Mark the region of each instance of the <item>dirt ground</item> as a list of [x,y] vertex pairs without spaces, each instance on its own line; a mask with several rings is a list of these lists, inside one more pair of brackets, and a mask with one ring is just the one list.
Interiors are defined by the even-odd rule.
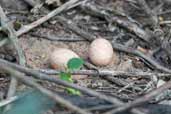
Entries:
[[[112,62],[108,65],[104,67],[99,67],[92,64],[88,57],[88,50],[91,42],[86,40],[80,35],[69,28],[61,24],[59,20],[55,19],[55,17],[39,26],[35,28],[29,32],[19,37],[19,44],[23,50],[26,58],[26,66],[30,68],[37,69],[53,69],[50,67],[49,58],[50,54],[56,49],[60,48],[64,48],[69,49],[73,51],[86,61],[94,66],[99,70],[119,71],[132,72],[138,72],[143,71],[147,72],[151,71],[156,73],[163,72],[160,68],[161,67],[157,68],[153,63],[154,60],[159,66],[163,66],[167,68],[171,68],[171,64],[170,49],[171,49],[169,36],[171,36],[169,31],[170,29],[170,23],[165,25],[164,21],[171,18],[165,14],[169,5],[164,2],[161,4],[161,0],[157,0],[147,1],[147,4],[149,4],[149,8],[153,9],[158,17],[158,25],[155,25],[154,19],[148,17],[153,16],[148,13],[141,4],[137,4],[131,0],[126,2],[121,0],[102,0],[98,1],[91,1],[92,4],[99,6],[102,12],[98,18],[98,13],[93,15],[84,11],[80,10],[79,8],[75,8],[61,14],[60,16],[64,17],[69,21],[71,20],[81,29],[93,36],[100,37],[107,39],[112,43],[121,44],[126,47],[129,52],[129,48],[134,49],[128,54],[114,49],[114,53]],[[153,89],[156,88],[157,84],[151,77],[147,79],[139,77],[131,77],[123,78],[122,76],[112,77],[107,76],[104,78],[97,76],[93,76],[89,75],[87,78],[80,80],[75,81],[74,83],[82,86],[90,88],[98,92],[103,93],[107,95],[114,96],[127,102],[132,101],[137,98],[147,93]],[[9,18],[15,23],[20,22],[19,25],[23,26],[28,24],[40,18],[45,15],[44,10],[37,10],[36,8],[32,9],[32,7],[22,1],[18,0],[12,0],[12,3],[6,4],[10,1],[1,0],[0,3],[5,4],[4,7]],[[8,90],[9,83],[10,79],[3,75],[0,78],[0,99],[3,99]],[[82,41],[58,41],[50,40],[46,37],[42,37],[41,35],[53,36],[56,38],[61,38],[78,39]],[[43,85],[48,88],[55,91],[64,91],[62,87],[48,82],[45,82]],[[59,6],[55,4],[47,5],[44,0],[42,7],[49,10],[49,12]],[[139,34],[138,27],[147,34],[152,36],[146,42],[143,38],[142,34]],[[8,56],[2,52],[2,58],[9,60],[12,62],[16,62],[15,56]],[[139,53],[134,54],[134,50],[141,52],[146,56],[151,58],[150,60],[142,57]],[[18,88],[20,90],[28,87],[21,84]],[[108,15],[104,18],[102,14],[106,12],[112,15]],[[161,78],[165,81],[170,80],[169,76],[166,78]],[[58,111],[64,111],[61,113],[66,113],[64,108]],[[20,1],[17,5],[13,5],[16,1]],[[84,65],[83,69],[91,69]],[[136,30],[129,27],[137,27]],[[57,111],[54,112],[49,112],[49,114],[53,114]],[[117,22],[113,24],[112,19]],[[162,8],[157,5],[159,5],[163,6]],[[15,8],[16,12],[12,10]],[[151,60],[152,58],[152,62],[148,62]],[[133,54],[129,54],[132,52],[133,51]],[[123,22],[128,22],[126,24]],[[60,76],[55,76],[58,78]],[[116,20],[119,18],[119,21]]]

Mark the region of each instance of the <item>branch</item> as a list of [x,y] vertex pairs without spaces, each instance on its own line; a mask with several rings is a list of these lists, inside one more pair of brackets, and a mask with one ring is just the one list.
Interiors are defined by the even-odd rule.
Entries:
[[145,0],[137,0],[137,1],[141,6],[145,12],[150,18],[154,26],[157,26],[158,24],[158,18],[156,14],[150,9]]
[[105,113],[108,114],[114,114],[128,110],[132,108],[134,108],[142,105],[149,102],[151,100],[156,96],[163,92],[164,91],[170,88],[171,88],[171,81],[168,82],[164,84],[158,88],[145,95],[142,97],[141,97],[130,103],[128,103],[115,109],[111,110],[112,111]]
[[[16,32],[16,35],[19,36],[25,33],[38,26],[47,21],[56,15],[73,7],[71,6],[73,5],[80,0],[71,0],[67,2],[61,6],[57,8],[51,12],[49,13],[45,16],[39,19],[28,25],[25,25]],[[74,7],[76,7],[75,5]]]
[[125,17],[121,16],[116,16],[112,14],[108,13],[108,11],[105,11],[107,10],[101,8],[101,9],[98,7],[94,5],[92,5],[89,3],[85,3],[80,6],[84,12],[89,14],[93,16],[99,17],[104,19],[109,23],[116,23],[120,26],[126,29],[131,32],[132,32],[136,35],[142,40],[148,43],[149,43],[149,39],[152,38],[152,35],[147,32],[141,28],[135,23],[137,21],[132,22],[128,20],[126,16]]
[[57,102],[70,109],[81,114],[92,114],[89,112],[87,112],[74,105],[68,101],[64,99],[60,96],[54,93],[38,84],[34,81],[33,80],[32,78],[28,77],[27,78],[24,74],[17,71],[9,67],[5,66],[0,66],[0,69],[6,71],[6,73],[8,73],[12,76],[13,76],[19,80],[21,80],[23,83],[36,89],[42,93],[46,95]]
[[6,32],[9,33],[8,36],[10,40],[14,46],[14,47],[16,50],[18,54],[18,56],[19,64],[24,65],[25,65],[25,58],[23,52],[23,51],[19,46],[18,38],[17,37],[16,32],[13,27],[12,23],[10,23],[10,21],[6,16],[1,6],[0,7],[0,14],[1,24],[4,29],[8,31]]
[[[24,65],[25,65],[25,57],[23,51],[19,46],[18,39],[15,31],[13,27],[12,23],[10,23],[9,19],[8,19],[3,10],[1,6],[0,7],[0,14],[1,24],[4,30],[5,29],[7,31],[9,39],[12,43],[14,46],[14,47],[16,50],[17,51],[19,64]],[[17,85],[17,80],[15,78],[11,78],[11,80],[8,92],[7,97],[8,98],[14,95],[16,90],[16,88],[18,84]]]
[[147,56],[141,52],[135,49],[131,48],[125,47],[119,44],[114,43],[112,44],[114,49],[119,51],[134,55],[139,57],[149,63],[156,69],[163,72],[170,73],[171,73],[171,70],[167,68],[162,66],[155,61],[151,58]]
[[[170,73],[157,73],[149,72],[137,71],[133,72],[119,71],[104,70],[102,69],[98,69],[94,70],[80,70],[71,72],[72,75],[84,75],[99,76],[103,77],[108,76],[119,76],[123,78],[133,77],[140,78],[151,79],[151,76],[155,76],[154,75],[160,78],[165,77],[170,77],[171,75]],[[40,70],[35,70],[49,75],[59,75],[61,71],[59,71],[51,69],[38,69]]]
[[[56,78],[57,77],[49,76],[47,75],[31,69],[27,68],[23,66],[18,65],[13,63],[11,63],[2,59],[0,59],[0,66],[7,66],[17,70],[21,72],[23,72],[27,74],[28,75],[34,76],[33,77],[38,79],[45,80],[56,83],[57,84],[62,85],[64,86],[73,88],[78,90],[81,91],[81,92],[89,95],[92,96],[102,99],[114,104],[119,107],[120,106],[124,104],[123,102],[114,97],[107,96],[101,93],[99,93],[90,89],[83,87],[81,87],[77,85],[70,83],[64,81]],[[136,109],[132,109],[132,113],[137,114],[145,114]]]

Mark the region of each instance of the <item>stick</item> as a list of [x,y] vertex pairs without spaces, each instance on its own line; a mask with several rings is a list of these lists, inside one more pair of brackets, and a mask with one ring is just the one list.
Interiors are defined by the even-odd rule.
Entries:
[[68,101],[67,101],[58,95],[45,88],[38,84],[29,77],[23,76],[25,75],[13,69],[6,66],[0,66],[0,69],[5,71],[13,76],[29,86],[30,86],[36,89],[42,93],[46,95],[57,102],[63,105],[64,106],[65,106],[71,110],[72,110],[81,114],[92,114],[89,112],[87,112],[72,104]]
[[45,16],[39,19],[28,25],[25,25],[16,32],[16,35],[19,36],[25,33],[38,26],[50,19],[56,15],[60,13],[69,9],[70,9],[71,6],[75,4],[75,3],[79,1],[80,0],[71,0],[67,2],[61,6],[57,8],[51,12],[49,13]]
[[156,26],[158,25],[158,18],[156,14],[150,9],[145,0],[137,0],[137,1],[141,6],[145,12],[150,18],[153,25]]
[[9,104],[19,98],[16,96],[12,96],[14,97],[11,97],[8,99],[0,101],[0,107],[2,107]]
[[28,5],[32,6],[36,6],[36,2],[33,0],[24,0]]
[[138,26],[137,24],[130,21],[125,17],[124,19],[122,15],[121,17],[113,15],[107,12],[106,10],[102,9],[102,10],[96,6],[94,5],[89,4],[91,3],[85,3],[80,6],[84,12],[89,14],[93,16],[99,17],[105,19],[107,22],[112,23],[116,23],[120,26],[125,28],[131,32],[132,32],[137,35],[140,39],[148,43],[149,43],[149,39],[152,37],[151,34],[150,34]]
[[156,69],[163,72],[170,73],[171,73],[171,70],[167,68],[162,66],[152,59],[141,52],[135,49],[130,48],[126,47],[123,46],[119,44],[114,43],[112,44],[114,49],[119,51],[134,55],[140,57],[140,58],[145,60],[149,63]]
[[8,18],[7,18],[1,6],[0,7],[0,15],[2,27],[8,31],[9,32],[8,36],[10,40],[14,46],[14,47],[16,50],[18,54],[19,62],[19,64],[25,65],[25,58],[23,52],[23,51],[19,46],[18,39],[15,31],[13,27],[12,22],[11,24]]
[[[23,66],[18,65],[13,63],[11,63],[2,59],[0,59],[0,66],[7,66],[25,73],[28,75],[30,75],[36,78],[43,80],[47,80],[51,82],[55,82],[54,83],[68,87],[70,87],[78,90],[91,96],[97,97],[98,98],[103,99],[118,106],[120,106],[124,104],[123,102],[114,97],[107,96],[105,95],[92,90],[84,87],[81,87],[77,85],[70,83],[68,83],[62,80],[55,78],[57,77],[49,76],[47,75],[33,70],[25,67]],[[132,111],[135,114],[145,114],[136,109],[132,109],[131,113]]]
[[128,103],[124,105],[110,111],[105,114],[114,114],[128,110],[134,107],[137,107],[142,105],[150,101],[150,100],[164,91],[170,88],[171,88],[171,81],[168,82],[164,84],[158,88],[143,96],[130,103]]
[[32,36],[43,38],[51,41],[57,41],[70,42],[74,42],[87,41],[87,40],[82,38],[76,37],[62,37],[53,35],[48,33],[47,34],[43,34],[39,33],[41,34],[37,33],[31,33]]
[[61,23],[67,28],[68,28],[77,34],[81,36],[87,40],[90,41],[94,40],[96,37],[86,32],[78,27],[75,23],[70,20],[68,20],[64,17],[60,16],[55,17],[58,19],[60,23]]
[[[117,71],[105,70],[101,69],[99,70],[80,70],[71,72],[72,75],[87,75],[96,76],[100,76],[104,77],[108,75],[109,76],[121,76],[123,78],[133,77],[140,78],[150,79],[152,75],[153,77],[154,75],[160,78],[165,77],[170,77],[171,75],[170,73],[159,73],[155,72],[157,73],[149,72],[137,71],[133,72],[121,71]],[[39,71],[46,74],[51,75],[59,75],[61,71],[50,69],[40,69],[36,71]]]
[[[6,16],[1,6],[0,7],[0,14],[1,24],[4,29],[8,31],[8,36],[10,40],[14,46],[14,47],[16,50],[17,51],[19,64],[24,65],[25,65],[25,55],[24,57],[23,51],[19,46],[18,39],[15,31],[13,27],[12,23],[10,23],[8,18]],[[18,84],[17,85],[17,81],[16,79],[12,77],[11,80],[9,88],[7,95],[7,99],[8,98],[14,95],[16,90],[16,88]],[[6,108],[8,108],[7,106]]]

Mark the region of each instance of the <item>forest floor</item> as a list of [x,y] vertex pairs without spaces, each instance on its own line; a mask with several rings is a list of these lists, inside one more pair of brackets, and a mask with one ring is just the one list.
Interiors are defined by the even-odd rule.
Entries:
[[[88,75],[87,78],[75,81],[74,84],[91,89],[111,97],[114,97],[126,103],[130,106],[128,109],[134,108],[136,104],[144,107],[143,103],[148,103],[150,106],[146,108],[137,108],[139,109],[147,114],[153,113],[158,114],[163,114],[162,111],[166,114],[171,112],[167,107],[158,106],[158,104],[162,104],[170,106],[170,98],[169,91],[171,67],[171,44],[170,40],[171,32],[170,9],[171,2],[168,0],[153,0],[149,1],[141,0],[81,0],[86,2],[82,2],[81,5],[75,6],[73,4],[72,8],[59,14],[44,22],[38,26],[33,28],[24,34],[18,35],[19,46],[20,46],[24,53],[26,61],[26,66],[35,70],[46,69],[47,72],[51,70],[49,59],[49,55],[56,49],[61,48],[66,48],[73,51],[86,61],[87,64],[84,66],[82,70],[87,70],[99,71],[99,75]],[[20,31],[22,27],[28,25],[33,22],[48,14],[52,11],[63,6],[67,1],[57,0],[48,0],[44,1],[30,0],[13,0],[11,3],[10,0],[1,0],[0,4],[4,10],[7,16],[13,24],[16,31]],[[115,57],[110,64],[104,67],[94,66],[88,58],[88,51],[91,41],[99,37],[104,38],[109,40],[113,46],[114,50],[114,55]],[[83,109],[92,111],[93,113],[102,114],[100,113],[112,114],[111,109],[115,109],[117,105],[114,107],[108,107],[108,103],[104,103],[90,104],[86,107],[88,101],[83,103],[87,96],[83,96],[83,101],[76,105],[83,105]],[[1,59],[7,60],[13,63],[17,62],[17,55],[13,47],[9,44],[2,47],[0,51]],[[0,95],[1,99],[5,99],[10,83],[10,77],[1,74],[0,79]],[[43,84],[41,80],[40,84],[49,89],[56,92],[63,92],[63,89],[57,84],[45,81]],[[48,112],[51,114],[56,114],[58,113],[65,114],[73,112],[55,107],[52,111]],[[27,88],[26,86],[20,83],[16,91],[20,91]],[[105,71],[111,72],[108,74],[100,74],[100,71]],[[32,3],[27,1],[34,1],[34,5]],[[4,34],[2,32],[1,34],[2,39]],[[119,104],[125,108],[124,105]]]

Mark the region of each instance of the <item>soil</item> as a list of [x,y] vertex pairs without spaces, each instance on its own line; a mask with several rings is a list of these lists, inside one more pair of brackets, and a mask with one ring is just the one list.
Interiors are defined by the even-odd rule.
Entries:
[[[19,43],[24,52],[26,59],[26,65],[34,69],[51,69],[49,62],[49,56],[52,51],[58,48],[65,48],[70,49],[76,53],[87,62],[91,63],[88,57],[88,50],[90,43],[89,41],[77,41],[73,42],[61,41],[54,41],[41,37],[37,37],[31,34],[33,33],[40,34],[49,34],[55,36],[58,38],[76,38],[85,39],[80,36],[76,34],[72,31],[58,23],[58,20],[53,19],[44,23],[40,26],[25,34],[19,37]],[[135,38],[135,34],[131,33],[119,26],[113,26],[110,22],[109,24],[101,18],[94,17],[83,13],[78,9],[74,9],[63,14],[68,20],[73,20],[79,27],[84,29],[85,31],[98,37],[99,36],[107,39],[111,42],[115,41],[126,46],[136,48],[140,46],[140,51],[144,52],[148,55],[156,49],[152,49],[147,46],[147,49],[145,43],[136,39]],[[116,96],[124,101],[131,101],[135,99],[149,91],[155,87],[150,87],[151,80],[139,78],[129,78],[125,79],[121,77],[117,77],[112,80],[109,78],[102,78],[98,76],[91,76],[91,75],[84,79],[75,81],[76,84],[93,89],[93,90],[109,95]],[[113,59],[111,63],[105,67],[101,67],[95,66],[99,69],[105,69],[113,71],[127,71],[131,72],[136,71],[149,71],[152,69],[137,57],[118,52],[119,51],[114,50],[116,60]],[[146,21],[147,17],[143,18],[144,12],[139,17],[134,11],[138,12],[140,14],[141,11],[131,5],[119,0],[101,0],[98,2],[96,1],[95,3],[106,8],[110,9],[114,9],[122,13],[122,12],[130,15],[137,20],[143,25],[142,29],[150,28],[151,30],[150,21]],[[23,25],[28,24],[33,21],[39,18],[43,15],[34,12],[30,13],[30,6],[29,5],[18,0],[15,1],[20,1],[19,4],[26,4],[22,8],[16,6],[18,5],[10,6],[12,4],[4,5],[4,9],[9,10],[8,13],[10,12],[9,8],[17,10],[23,10],[28,13],[21,13],[14,15],[9,15],[7,16],[15,22],[20,21]],[[10,79],[2,75],[0,78],[0,100],[4,97],[7,91],[9,84]],[[46,87],[55,91],[63,91],[60,86],[55,85],[48,82],[43,83]],[[164,64],[166,67],[170,66],[169,59],[166,64],[161,61],[156,59],[160,64]],[[10,0],[4,1],[0,1],[0,4],[7,4]],[[158,55],[161,55],[158,58],[160,60],[162,55],[165,60],[165,54],[160,54],[160,50]],[[158,4],[152,0],[150,3],[152,6]],[[27,88],[21,84],[20,84],[20,89]],[[50,9],[55,6],[44,5]],[[85,65],[82,69],[88,69]],[[14,63],[15,58],[10,60]],[[54,114],[50,110],[49,114]]]

